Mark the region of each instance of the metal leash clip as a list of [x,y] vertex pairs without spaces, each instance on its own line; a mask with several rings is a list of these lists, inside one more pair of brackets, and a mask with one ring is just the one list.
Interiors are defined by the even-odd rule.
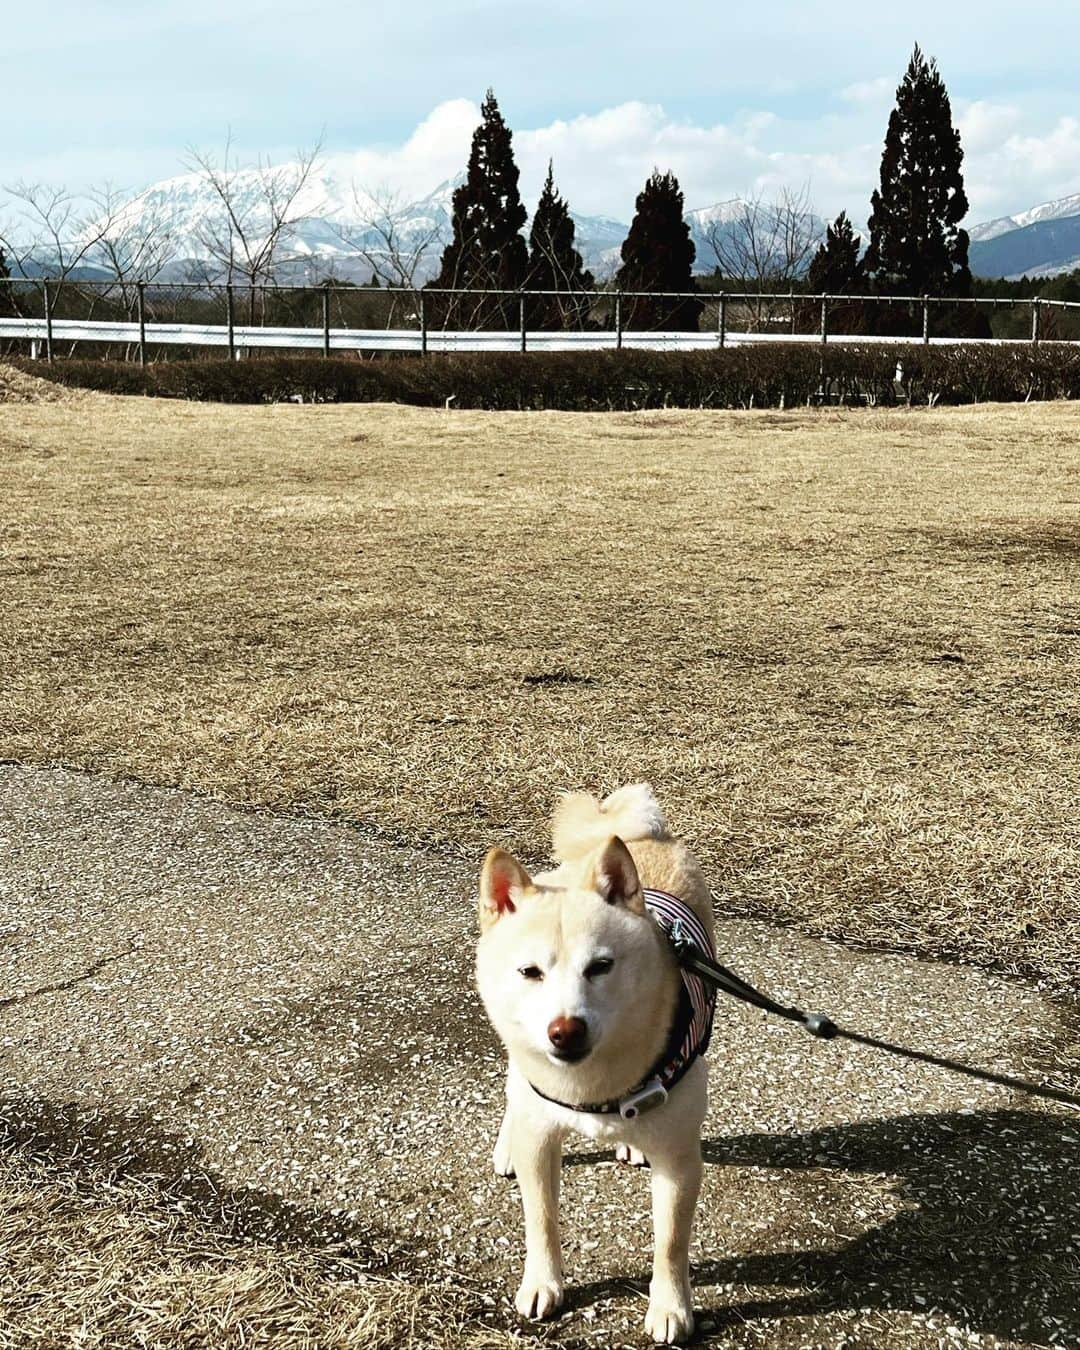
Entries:
[[652,1110],[666,1102],[669,1094],[657,1076],[650,1080],[640,1088],[628,1094],[619,1100],[619,1113],[625,1120],[632,1120]]

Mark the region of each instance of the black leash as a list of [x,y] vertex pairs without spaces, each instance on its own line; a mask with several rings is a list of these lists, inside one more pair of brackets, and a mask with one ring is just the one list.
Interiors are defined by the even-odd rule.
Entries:
[[807,1012],[780,1004],[754,988],[731,971],[708,957],[676,927],[670,934],[670,941],[679,964],[715,988],[765,1011],[800,1024],[820,1039],[844,1039],[895,1055],[939,1067],[977,1079],[1079,1108],[1080,1096],[1058,1088],[1036,1084],[1011,1076],[997,1073],[851,1031],[839,1026],[824,1014]]

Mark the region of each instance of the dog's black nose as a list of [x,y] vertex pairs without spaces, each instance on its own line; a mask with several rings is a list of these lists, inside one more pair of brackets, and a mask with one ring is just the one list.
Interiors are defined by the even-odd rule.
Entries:
[[586,1024],[582,1019],[574,1017],[557,1017],[551,1021],[548,1027],[548,1037],[555,1051],[561,1058],[578,1058],[586,1048],[588,1030]]

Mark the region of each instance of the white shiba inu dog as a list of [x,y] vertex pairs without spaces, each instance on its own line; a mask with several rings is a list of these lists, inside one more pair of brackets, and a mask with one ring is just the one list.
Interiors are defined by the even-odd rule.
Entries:
[[671,837],[649,785],[623,787],[601,803],[585,793],[563,796],[551,824],[557,868],[531,877],[515,858],[498,848],[487,853],[480,880],[477,980],[484,1006],[508,1053],[507,1107],[494,1152],[495,1170],[520,1180],[526,1234],[525,1267],[515,1304],[524,1317],[546,1318],[560,1309],[564,1294],[558,1211],[562,1140],[571,1131],[619,1146],[619,1158],[652,1166],[654,1261],[645,1330],[658,1343],[677,1343],[691,1335],[694,1324],[688,1258],[691,1227],[701,1179],[700,1131],[706,1108],[706,1071],[702,1058],[711,1027],[713,997],[702,982],[680,970],[665,932],[673,925],[713,956],[712,907],[704,877],[688,849]]

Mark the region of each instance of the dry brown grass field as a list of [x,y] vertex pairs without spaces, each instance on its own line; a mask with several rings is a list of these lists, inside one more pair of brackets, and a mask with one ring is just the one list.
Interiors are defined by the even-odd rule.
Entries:
[[[1075,994],[1080,967],[1077,668],[1080,651],[1080,406],[986,407],[939,411],[607,415],[442,413],[386,406],[233,408],[63,393],[0,370],[0,758],[180,786],[253,808],[334,815],[366,829],[474,858],[496,840],[540,859],[554,793],[648,777],[707,865],[721,910],[775,918],[855,943],[955,957],[1041,977],[1055,991]],[[80,1170],[6,1133],[0,1140],[0,1346],[75,1344],[486,1347],[539,1342],[507,1331],[467,1280],[440,1283],[311,1241],[278,1246],[245,1233],[227,1198],[210,1192],[205,1215],[153,1177]],[[894,1316],[880,1344],[928,1343]]]
[[1074,990],[1080,970],[1080,768],[1080,405],[986,406],[946,410],[591,415],[447,413],[390,406],[224,407],[79,394],[0,407],[3,597],[0,756],[185,787],[253,807],[334,814],[387,834],[475,855],[496,840],[536,859],[545,853],[544,823],[557,790],[651,779],[676,826],[704,857],[721,910],[776,918],[846,940],[998,965]]
[[365,1262],[297,1244],[293,1249],[222,1234],[232,1217],[222,1204],[208,1223],[188,1213],[181,1197],[163,1195],[159,1186],[128,1177],[72,1174],[71,1170],[18,1151],[0,1153],[0,1347],[116,1346],[195,1347],[270,1345],[282,1350],[448,1350],[501,1350],[536,1344],[532,1337],[514,1338],[477,1320],[477,1301],[456,1288],[368,1274]]

